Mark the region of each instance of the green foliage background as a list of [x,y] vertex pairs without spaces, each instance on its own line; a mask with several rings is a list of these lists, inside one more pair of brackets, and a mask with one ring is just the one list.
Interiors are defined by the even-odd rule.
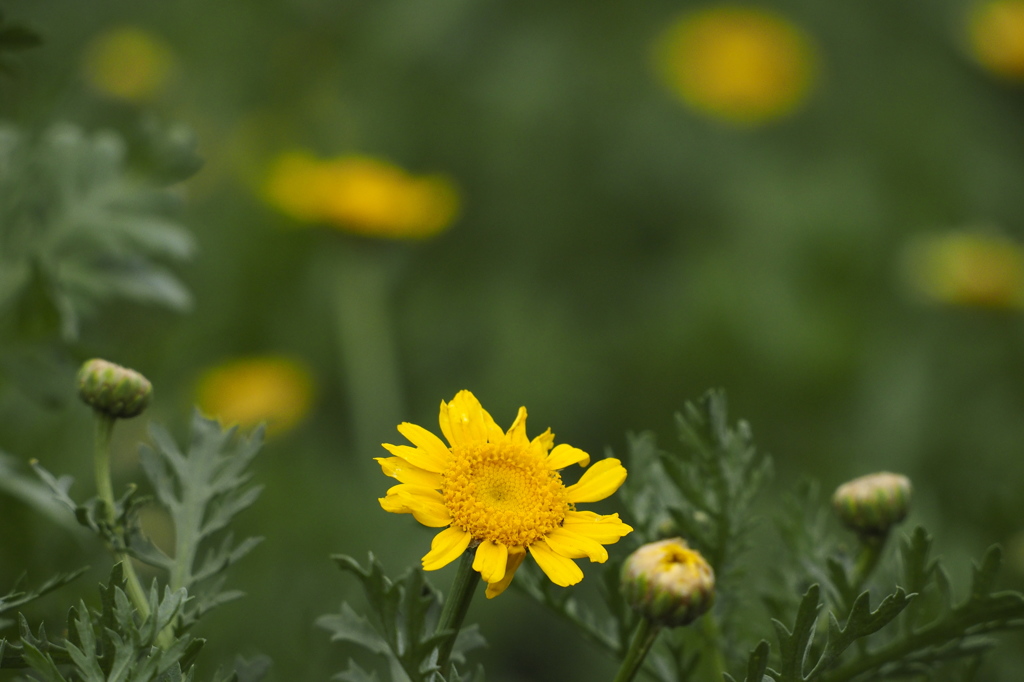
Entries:
[[[45,43],[9,58],[14,75],[0,79],[0,118],[36,135],[58,122],[117,131],[128,140],[128,163],[160,171],[146,142],[147,120],[193,127],[206,167],[183,185],[186,209],[176,218],[192,232],[198,254],[188,266],[172,265],[195,299],[188,315],[126,301],[103,306],[85,322],[55,371],[29,380],[0,387],[0,450],[89,481],[90,412],[74,398],[71,376],[77,361],[99,355],[143,371],[157,388],[148,417],[119,425],[120,481],[142,480],[134,443],[146,437],[145,418],[159,420],[184,438],[197,378],[206,367],[240,355],[286,352],[311,364],[317,384],[315,411],[297,430],[270,440],[253,467],[266,492],[241,518],[240,534],[267,538],[234,572],[235,586],[249,593],[204,621],[208,665],[262,652],[275,659],[272,680],[327,679],[346,660],[314,621],[360,591],[328,558],[335,551],[361,557],[371,549],[392,574],[420,559],[431,535],[407,517],[387,516],[375,501],[389,485],[368,459],[383,453],[354,445],[353,400],[345,391],[333,314],[337,251],[383,261],[398,272],[392,298],[403,390],[399,419],[434,427],[438,402],[468,387],[505,427],[522,404],[530,410],[531,435],[550,425],[559,439],[591,452],[626,451],[626,431],[654,430],[665,444],[674,442],[672,413],[711,385],[728,389],[732,413],[748,420],[778,469],[775,491],[790,489],[804,474],[819,478],[826,490],[852,476],[886,468],[910,475],[915,485],[914,521],[927,523],[949,568],[969,576],[968,561],[996,541],[1006,547],[1006,587],[1024,588],[1024,321],[1019,312],[928,306],[910,296],[899,272],[905,245],[912,236],[986,223],[1024,240],[1024,89],[983,72],[964,49],[967,2],[768,2],[813,36],[820,62],[817,84],[804,108],[782,121],[746,131],[691,113],[657,83],[650,65],[651,42],[680,12],[704,5],[675,2],[440,0],[181,0],[159,3],[69,0],[6,0],[5,18],[32,27]],[[269,155],[299,145],[325,156],[355,152],[384,157],[416,172],[446,172],[458,181],[463,214],[448,232],[421,244],[346,243],[328,230],[295,228],[253,194],[253,179]],[[482,655],[492,681],[610,678],[611,663],[519,592],[474,604],[469,616],[492,644]],[[0,591],[27,569],[34,585],[56,569],[93,564],[73,588],[90,599],[109,572],[108,560],[78,535],[7,496],[0,496]],[[125,23],[151,30],[172,48],[178,67],[168,91],[145,106],[108,99],[87,87],[81,69],[85,47],[98,34]],[[990,663],[989,679],[1015,679],[1013,656]],[[50,596],[38,606],[60,623],[59,600]],[[368,440],[396,442],[398,433],[373,427]],[[760,500],[769,516],[781,498],[776,492]],[[448,568],[434,582],[447,590]]]

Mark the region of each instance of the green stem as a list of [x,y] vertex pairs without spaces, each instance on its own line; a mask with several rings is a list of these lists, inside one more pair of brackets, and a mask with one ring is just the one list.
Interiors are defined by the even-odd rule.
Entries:
[[[104,520],[114,533],[123,534],[123,530],[115,527],[116,519],[115,512],[116,506],[113,491],[110,468],[110,448],[115,418],[96,411],[96,418],[94,461],[97,494],[104,507]],[[126,552],[114,548],[115,559],[121,563],[126,580],[127,593],[143,620],[149,618],[151,613],[147,596],[135,571],[130,558]]]
[[642,618],[638,625],[628,650],[616,676],[613,682],[630,682],[640,669],[646,656],[661,630],[660,626],[653,624],[648,618]]
[[353,442],[359,459],[363,459],[380,449],[380,443],[386,440],[401,419],[402,395],[397,346],[391,314],[391,301],[395,270],[394,253],[389,244],[363,243],[346,239],[337,243],[329,266],[333,269],[334,309],[339,356],[345,383],[344,387],[352,412]]
[[888,533],[881,535],[861,535],[859,539],[860,543],[860,549],[854,569],[852,579],[852,585],[855,593],[860,591],[879,563],[888,537]]
[[701,627],[709,649],[709,655],[705,657],[711,669],[712,675],[709,679],[718,680],[724,679],[725,667],[725,663],[721,645],[721,636],[717,620],[714,618],[713,613],[707,613],[701,620]]
[[454,632],[439,648],[438,664],[444,677],[448,677],[452,650],[461,627],[480,581],[480,574],[472,568],[476,551],[474,547],[466,550],[462,556],[452,586],[441,613],[435,633],[450,630]]

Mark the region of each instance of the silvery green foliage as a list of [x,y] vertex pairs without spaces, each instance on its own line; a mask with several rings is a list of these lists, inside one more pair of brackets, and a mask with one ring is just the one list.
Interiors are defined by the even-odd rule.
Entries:
[[[425,580],[421,570],[413,568],[394,582],[386,576],[380,564],[371,554],[366,569],[350,556],[338,555],[333,557],[341,569],[356,576],[361,583],[371,610],[370,619],[359,615],[345,602],[339,613],[322,616],[317,620],[317,625],[331,632],[333,641],[349,642],[371,653],[384,657],[387,664],[388,678],[393,682],[483,682],[483,673],[479,669],[468,675],[461,675],[454,665],[447,678],[442,676],[437,664],[438,648],[448,639],[455,637],[452,660],[464,664],[466,653],[485,644],[475,625],[463,628],[461,632],[435,632],[443,602],[441,594]],[[366,671],[350,659],[348,669],[333,678],[347,682],[373,682],[379,679],[374,670]]]
[[253,537],[237,542],[227,528],[235,516],[253,504],[261,493],[262,486],[252,484],[248,467],[262,446],[264,431],[262,425],[247,437],[236,437],[236,428],[222,430],[218,422],[204,418],[197,409],[193,415],[191,445],[184,453],[164,429],[156,425],[151,425],[150,434],[155,447],[142,446],[140,455],[143,470],[153,487],[157,500],[169,513],[175,529],[175,552],[172,560],[146,540],[140,532],[128,535],[128,551],[140,560],[167,569],[171,589],[186,589],[192,598],[182,611],[178,629],[185,630],[212,608],[242,596],[241,591],[224,589],[225,571],[259,544],[263,538]]
[[174,624],[177,633],[185,631],[212,608],[243,596],[240,591],[224,589],[225,571],[263,541],[255,537],[236,542],[227,527],[235,516],[255,502],[263,487],[252,484],[248,467],[262,446],[263,428],[258,428],[247,437],[237,437],[235,428],[223,430],[216,421],[207,419],[197,411],[193,415],[191,444],[187,451],[182,452],[169,434],[157,425],[151,425],[150,432],[155,447],[142,446],[140,454],[143,469],[153,488],[157,502],[167,510],[175,528],[175,551],[172,559],[151,543],[141,530],[138,519],[140,509],[154,500],[139,494],[136,486],[129,486],[123,496],[115,501],[114,524],[107,523],[102,501],[95,497],[79,504],[69,494],[73,481],[69,476],[55,477],[36,462],[33,466],[61,504],[73,512],[78,523],[94,532],[117,553],[126,552],[143,562],[167,570],[170,590],[187,590],[190,598],[177,615]]
[[23,606],[59,588],[80,576],[87,569],[80,569],[71,573],[61,574],[52,577],[39,586],[33,589],[21,590],[16,586],[5,595],[0,596],[0,629],[7,627],[12,621],[3,617],[3,614]]
[[[46,327],[55,324],[65,342],[77,339],[81,321],[107,300],[128,299],[184,310],[192,304],[187,288],[160,262],[186,260],[195,249],[192,236],[167,216],[181,204],[177,194],[161,186],[156,173],[140,174],[129,166],[127,145],[120,135],[107,131],[89,134],[70,124],[54,125],[37,139],[11,125],[0,123],[0,309],[20,327]],[[163,141],[164,146],[192,148],[195,143],[178,136],[178,142]],[[173,148],[162,152],[171,156]]]

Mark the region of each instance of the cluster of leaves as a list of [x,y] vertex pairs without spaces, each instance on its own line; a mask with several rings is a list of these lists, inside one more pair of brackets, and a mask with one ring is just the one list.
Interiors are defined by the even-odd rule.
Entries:
[[133,485],[115,503],[114,524],[107,524],[102,501],[94,497],[80,504],[68,495],[73,480],[69,477],[56,478],[36,463],[34,467],[61,503],[72,511],[79,523],[95,533],[116,552],[126,552],[143,562],[166,570],[171,591],[185,590],[190,597],[173,620],[177,633],[184,632],[212,608],[242,596],[240,591],[224,589],[225,571],[259,544],[263,538],[253,537],[237,542],[227,527],[236,515],[254,503],[262,490],[261,486],[251,484],[251,475],[247,469],[262,445],[263,427],[259,428],[246,438],[236,437],[236,428],[223,430],[216,421],[207,419],[197,411],[193,414],[191,446],[183,454],[170,435],[158,425],[151,425],[150,432],[155,448],[141,447],[141,458],[143,469],[155,492],[156,499],[168,512],[175,529],[175,551],[172,559],[148,540],[139,525],[139,510],[153,500],[139,494]]
[[[1024,627],[1024,594],[994,590],[1002,553],[994,546],[987,551],[980,564],[974,565],[970,589],[964,600],[956,600],[948,574],[939,561],[931,556],[932,540],[923,528],[919,528],[901,543],[902,585],[884,598],[872,612],[867,590],[854,597],[846,571],[839,563],[832,563],[833,581],[827,585],[836,603],[830,607],[824,634],[820,617],[822,590],[818,583],[811,585],[800,602],[792,628],[773,618],[779,645],[777,661],[771,662],[769,641],[761,641],[749,658],[745,682],[761,682],[768,679],[778,682],[838,682],[914,676],[933,677],[938,668],[961,662],[962,679],[969,679],[980,664],[982,654],[995,643],[986,635],[1005,630]],[[878,633],[871,648],[861,641]],[[855,642],[858,646],[849,657],[844,655]]]
[[[66,637],[51,641],[42,624],[34,633],[24,617],[19,617],[20,636],[17,642],[0,641],[1,667],[31,669],[44,682],[190,682],[194,679],[194,663],[206,641],[185,635],[175,638],[166,646],[158,646],[158,636],[174,622],[189,600],[184,589],[174,591],[166,587],[161,598],[154,583],[148,595],[149,615],[143,618],[131,603],[122,587],[124,580],[122,565],[116,564],[107,585],[100,587],[100,611],[91,611],[83,601],[69,610]],[[262,676],[259,666],[251,666],[241,660],[234,671],[216,673],[212,682],[257,682]],[[52,590],[74,576],[61,576],[50,581],[41,589]],[[14,600],[23,605],[24,597]]]
[[[322,616],[316,623],[332,633],[332,641],[350,642],[370,652],[384,657],[387,663],[388,677],[392,682],[483,682],[483,672],[479,669],[464,675],[453,665],[449,674],[444,676],[438,665],[438,651],[447,644],[452,645],[452,661],[464,664],[466,653],[485,644],[475,625],[456,632],[450,630],[436,631],[443,601],[441,594],[425,580],[421,570],[413,567],[395,582],[387,577],[378,561],[371,554],[366,569],[351,557],[340,555],[333,557],[340,568],[358,577],[371,608],[372,620],[358,615],[347,603],[343,603],[339,613]],[[351,658],[348,669],[335,678],[349,682],[375,682],[378,678],[376,672],[364,670]]]

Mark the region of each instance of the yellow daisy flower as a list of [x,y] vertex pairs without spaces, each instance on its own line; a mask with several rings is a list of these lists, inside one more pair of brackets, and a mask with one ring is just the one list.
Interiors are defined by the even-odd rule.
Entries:
[[633,530],[615,514],[605,515],[575,510],[575,504],[603,500],[619,489],[628,474],[618,459],[608,458],[594,464],[575,485],[565,486],[558,471],[574,463],[586,467],[591,459],[586,452],[566,444],[555,445],[550,429],[531,440],[526,435],[526,409],[521,407],[511,427],[504,433],[472,393],[463,389],[450,403],[440,402],[440,428],[450,447],[428,430],[410,423],[402,423],[397,430],[414,445],[382,445],[394,456],[377,458],[385,474],[400,481],[379,502],[387,512],[412,514],[422,525],[445,529],[436,535],[422,561],[424,570],[436,570],[459,558],[469,547],[477,547],[473,567],[488,584],[486,595],[491,599],[506,590],[528,550],[545,574],[558,586],[578,584],[584,575],[573,559],[586,557],[595,562],[605,562],[609,556],[603,545],[612,544]]

